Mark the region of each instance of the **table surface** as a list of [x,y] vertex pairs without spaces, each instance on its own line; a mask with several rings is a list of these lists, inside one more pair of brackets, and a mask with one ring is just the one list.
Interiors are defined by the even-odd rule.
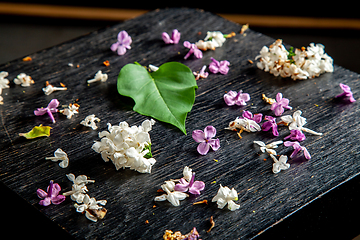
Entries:
[[[149,13],[132,20],[94,32],[86,36],[31,55],[34,61],[24,62],[20,59],[2,65],[1,70],[9,71],[11,79],[21,72],[31,75],[36,83],[28,89],[13,85],[3,92],[4,104],[0,107],[3,130],[1,134],[1,173],[0,180],[50,219],[62,227],[76,238],[112,237],[135,238],[161,238],[165,229],[179,230],[186,233],[195,225],[204,239],[217,239],[232,236],[250,238],[297,210],[336,186],[358,175],[360,167],[358,163],[358,145],[349,143],[358,143],[358,104],[346,104],[332,100],[339,92],[338,84],[342,82],[351,86],[356,97],[360,88],[357,74],[335,65],[335,71],[310,80],[295,82],[289,79],[279,79],[261,71],[246,61],[255,57],[263,45],[270,45],[274,40],[251,30],[244,36],[239,34],[227,40],[222,48],[204,53],[204,58],[183,60],[186,50],[181,44],[166,46],[161,39],[161,33],[176,28],[182,33],[182,40],[193,42],[204,37],[207,30],[219,30],[223,32],[239,32],[241,27],[210,13],[189,9],[169,9]],[[99,155],[90,149],[94,140],[98,140],[97,132],[79,126],[79,122],[87,115],[94,113],[102,119],[99,131],[106,129],[106,122],[114,124],[126,120],[132,125],[138,125],[147,118],[131,111],[131,101],[118,95],[116,91],[116,78],[121,67],[130,62],[138,61],[142,65],[159,65],[168,61],[180,61],[196,71],[210,62],[210,57],[231,62],[229,75],[210,75],[206,80],[199,80],[195,104],[187,119],[187,136],[163,123],[157,122],[151,133],[154,155],[157,161],[151,174],[141,174],[128,170],[116,171],[111,163],[104,163]],[[309,161],[291,160],[291,169],[276,175],[271,172],[271,160],[263,161],[264,155],[258,155],[252,141],[261,140],[266,142],[282,138],[289,133],[285,128],[280,129],[280,138],[273,138],[269,133],[245,134],[243,139],[239,140],[236,134],[222,129],[244,109],[270,115],[269,106],[264,104],[261,99],[262,92],[273,97],[280,91],[289,98],[294,110],[301,109],[308,120],[308,127],[324,133],[323,137],[309,136],[304,143],[314,157]],[[59,206],[41,207],[35,189],[46,187],[50,179],[54,179],[66,191],[72,186],[64,175],[71,172],[75,174],[84,174],[96,180],[95,186],[89,186],[89,192],[98,199],[107,199],[108,216],[94,224],[75,211],[69,198]],[[206,182],[206,188],[200,196],[182,201],[180,207],[172,207],[168,202],[156,203],[157,207],[153,208],[156,191],[165,180],[181,176],[182,168],[188,164],[197,174],[198,179]],[[36,107],[45,106],[53,98],[58,98],[61,104],[67,104],[79,98],[80,114],[69,120],[57,114],[50,138],[27,140],[18,137],[18,133],[28,131],[34,126],[47,123],[47,117],[35,117],[32,112]],[[236,189],[240,195],[240,209],[235,212],[217,209],[214,203],[207,206],[192,206],[192,202],[204,199],[210,200],[216,193],[219,183]],[[196,144],[189,133],[196,129],[202,129],[208,125],[215,125],[222,146],[219,151],[200,157],[196,152]],[[240,108],[227,107],[221,99],[225,91],[241,89],[251,95],[251,105]],[[108,49],[120,30],[127,30],[133,39],[132,49],[124,56],[117,56]],[[68,168],[62,169],[55,163],[43,160],[45,156],[51,156],[58,147],[68,152],[70,163]],[[53,83],[64,82],[68,87],[68,91],[45,96],[41,90],[47,80]],[[109,82],[87,86],[86,82],[100,69],[109,74]],[[210,216],[214,216],[216,227],[208,234]],[[79,68],[67,67],[68,62],[79,64]],[[110,60],[110,68],[102,65],[104,60]],[[278,153],[290,153],[283,146]]]

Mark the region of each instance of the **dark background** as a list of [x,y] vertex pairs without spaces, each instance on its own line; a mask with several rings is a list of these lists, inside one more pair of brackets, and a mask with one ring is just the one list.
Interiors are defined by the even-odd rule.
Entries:
[[[261,235],[257,239],[275,238],[280,239],[316,239],[318,235],[322,239],[334,239],[334,234],[340,235],[342,239],[352,239],[360,234],[359,221],[360,206],[359,208],[360,197],[358,193],[360,188],[360,178],[359,176],[339,186],[310,204],[304,207]],[[109,21],[100,21],[34,17],[9,15],[0,15],[0,65],[14,59],[24,57],[32,53],[43,49],[83,35],[87,33],[117,23]],[[253,27],[249,25],[251,29],[265,34],[274,38],[282,38],[284,42],[295,47],[308,46],[311,42],[323,44],[327,53],[334,58],[334,63],[359,73],[360,69],[360,62],[357,58],[360,54],[360,30],[340,29],[309,29],[303,28]],[[69,235],[54,223],[50,221],[24,200],[0,183],[2,214],[3,220],[0,229],[5,237],[5,233],[16,239],[34,237],[44,239],[72,239]],[[230,1],[214,6],[216,3],[208,2],[191,3],[191,7],[199,8],[218,13],[223,13],[290,16],[324,17],[357,19],[360,15],[347,6],[345,11],[343,4],[336,5],[332,3],[326,5],[308,3],[292,7],[279,8],[279,3],[272,2],[259,7],[259,3],[242,3]],[[100,6],[99,2],[86,2],[86,6],[113,8],[127,8],[154,9],[161,6],[172,7],[190,7],[184,3],[140,2],[136,4],[132,2],[110,2]],[[85,6],[81,2],[63,1],[54,1],[50,3],[43,1],[38,1],[34,3],[40,3],[60,5]]]

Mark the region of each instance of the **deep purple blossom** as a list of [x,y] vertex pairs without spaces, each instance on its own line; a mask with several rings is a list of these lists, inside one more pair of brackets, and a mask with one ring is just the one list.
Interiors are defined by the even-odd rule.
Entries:
[[271,106],[271,110],[273,110],[276,116],[281,116],[283,114],[284,110],[284,108],[287,109],[291,110],[293,108],[287,104],[289,104],[289,99],[285,98],[282,97],[282,93],[278,93],[276,96],[276,102],[274,102]]
[[305,158],[309,160],[310,158],[311,160],[311,157],[307,149],[299,144],[300,143],[296,141],[294,142],[286,141],[285,143],[284,141],[284,145],[287,147],[291,147],[290,146],[294,148],[294,150],[292,154],[291,153],[290,158],[294,158],[300,151],[303,151],[304,155]]
[[262,120],[262,115],[261,113],[257,114],[254,114],[254,115],[249,111],[243,111],[242,117],[245,118],[255,121],[256,123],[260,123]]
[[52,113],[58,112],[58,110],[57,108],[59,104],[59,101],[56,99],[52,99],[46,108],[39,108],[33,112],[37,116],[44,115],[46,113],[48,114],[54,124],[56,122]]
[[203,130],[205,131],[199,130],[194,130],[192,134],[193,139],[197,142],[200,143],[197,148],[198,153],[202,155],[206,155],[211,147],[214,151],[218,150],[220,146],[220,142],[219,139],[211,139],[216,136],[216,129],[212,126],[208,126]]
[[173,29],[171,37],[165,32],[162,33],[162,38],[166,44],[178,44],[180,39],[181,34],[180,33],[177,29]]
[[116,50],[118,55],[123,55],[126,53],[127,49],[131,49],[132,38],[131,40],[131,38],[126,31],[122,30],[124,31],[120,31],[117,37],[117,42],[111,45],[110,49],[115,52]]
[[185,192],[190,191],[188,192],[195,195],[199,195],[201,190],[202,191],[205,187],[205,183],[201,181],[194,181],[195,177],[195,173],[192,173],[192,176],[190,182],[187,182],[184,177],[180,179],[178,184],[175,185],[174,190],[177,191],[181,192]]
[[198,49],[196,45],[191,43],[187,41],[184,41],[183,45],[187,48],[189,48],[190,49],[188,53],[185,55],[184,59],[187,59],[192,53],[197,58],[202,58],[203,56],[202,51]]
[[209,65],[209,70],[213,73],[215,74],[219,72],[222,74],[227,74],[229,70],[229,68],[230,62],[226,60],[220,62],[215,59],[211,57],[212,62]]
[[225,103],[229,106],[237,105],[240,106],[245,106],[247,101],[251,100],[250,99],[250,95],[247,93],[242,93],[242,90],[241,90],[237,93],[238,92],[234,91],[231,90],[223,96]]
[[61,192],[61,188],[58,183],[53,183],[53,181],[51,180],[46,193],[45,191],[41,189],[37,189],[37,194],[39,198],[44,199],[40,201],[39,204],[43,206],[49,206],[51,203],[57,205],[61,203],[65,200],[66,197],[63,195],[59,195],[60,190]]
[[353,93],[351,92],[351,88],[347,85],[340,83],[340,86],[343,91],[344,92],[340,94],[335,97],[336,98],[345,97],[349,97],[349,101],[351,102],[355,102],[356,101],[353,96]]
[[294,129],[290,131],[290,135],[284,138],[286,140],[288,139],[297,141],[301,142],[299,141],[304,141],[306,138],[304,134],[299,130],[295,129]]
[[269,116],[265,116],[265,118],[264,119],[268,121],[266,122],[264,122],[262,126],[262,130],[265,131],[269,131],[272,127],[272,132],[274,136],[279,136],[278,130],[277,129],[276,118]]

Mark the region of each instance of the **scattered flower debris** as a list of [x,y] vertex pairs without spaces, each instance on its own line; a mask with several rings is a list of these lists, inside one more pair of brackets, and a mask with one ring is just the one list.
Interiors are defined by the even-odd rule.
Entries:
[[240,139],[242,139],[241,133],[244,131],[249,132],[254,132],[261,131],[261,127],[258,124],[258,123],[253,120],[246,118],[241,118],[237,117],[233,122],[232,120],[229,124],[229,127],[225,128],[225,129],[233,131],[237,131],[237,129],[239,129],[241,130],[237,133]]
[[52,202],[52,204],[57,205],[61,203],[65,200],[66,197],[62,195],[58,195],[61,190],[61,188],[59,184],[53,182],[51,179],[50,184],[47,189],[47,191],[45,191],[41,189],[37,189],[37,194],[39,198],[44,199],[40,201],[39,204],[43,206],[49,206]]
[[302,117],[301,118],[302,111],[300,110],[298,110],[293,113],[293,116],[288,115],[282,116],[280,117],[282,122],[278,123],[284,123],[288,126],[289,130],[293,130],[293,129],[302,131],[310,133],[314,135],[322,135],[322,133],[319,133],[304,127],[303,127],[307,122],[306,123],[306,118]]
[[54,117],[52,113],[58,112],[58,110],[57,108],[59,104],[59,101],[56,99],[52,99],[46,108],[39,108],[33,112],[37,116],[45,115],[43,114],[47,113],[48,114],[52,122],[54,123],[56,122]]
[[184,56],[184,59],[188,59],[186,58],[190,57],[193,53],[196,58],[202,58],[203,56],[202,51],[198,49],[198,47],[194,44],[193,44],[188,41],[184,41],[183,45],[185,45],[183,46],[190,49],[188,53]]
[[45,95],[49,95],[55,91],[60,91],[67,90],[67,89],[64,84],[61,84],[61,87],[55,87],[52,85],[48,83],[50,82],[46,81],[46,87],[41,89],[43,90],[43,91]]
[[198,232],[194,226],[190,233],[183,235],[180,231],[176,231],[174,234],[171,230],[165,230],[163,237],[164,240],[202,240],[197,238],[200,236]]
[[175,28],[172,32],[171,38],[166,32],[164,32],[162,33],[162,37],[163,41],[167,44],[178,44],[180,39],[181,33],[176,29]]
[[94,131],[95,130],[99,127],[97,127],[95,122],[100,122],[100,119],[95,116],[95,114],[90,114],[92,115],[88,115],[85,119],[80,122],[80,124],[81,124],[87,127],[91,127]]
[[45,160],[50,160],[54,162],[61,161],[59,164],[59,165],[61,168],[65,168],[68,167],[69,161],[69,159],[67,155],[62,149],[58,148],[54,153],[54,157],[45,157]]
[[107,67],[111,65],[110,64],[109,60],[107,60],[103,62],[103,65]]
[[21,85],[23,87],[29,87],[30,85],[35,83],[33,79],[29,76],[24,73],[21,73],[17,76],[18,77],[13,80],[16,85]]
[[267,144],[263,143],[265,142],[259,141],[254,141],[252,142],[260,146],[260,148],[261,152],[265,153],[265,151],[270,154],[277,155],[276,151],[273,149],[278,148],[278,145],[283,143],[283,141],[277,141]]
[[284,140],[288,140],[287,139],[298,141],[298,142],[303,141],[306,139],[305,135],[299,130],[295,129],[291,129],[293,130],[290,130],[290,135],[285,137]]
[[268,120],[262,124],[262,130],[265,131],[270,131],[268,130],[272,129],[272,134],[275,136],[279,136],[279,134],[277,128],[278,126],[276,122],[276,118],[275,118],[271,116],[265,116],[265,118],[263,119]]
[[206,66],[205,64],[201,69],[200,72],[193,72],[194,76],[195,76],[195,80],[200,80],[198,79],[202,78],[204,79],[208,77],[209,73],[207,72],[205,72]]
[[204,40],[200,40],[194,44],[198,47],[196,48],[198,48],[204,51],[209,50],[207,49],[215,50],[215,48],[220,47],[221,47],[226,40],[225,36],[219,31],[209,31],[208,30],[207,35]]
[[276,100],[275,99],[266,97],[266,95],[264,94],[262,94],[262,99],[267,103],[272,105],[272,104],[276,102]]
[[28,61],[32,61],[32,58],[29,56],[25,57],[22,59],[22,61],[27,62]]
[[95,75],[94,78],[95,79],[91,79],[87,81],[88,84],[93,83],[98,81],[105,82],[107,81],[108,77],[108,76],[105,72],[104,75],[100,69]]
[[175,184],[173,181],[165,181],[165,184],[161,185],[161,188],[164,190],[165,194],[155,197],[154,201],[163,201],[167,200],[174,206],[179,206],[180,204],[180,200],[184,200],[187,197],[189,197],[189,195],[185,193],[177,191],[174,190]]
[[245,31],[249,28],[249,24],[245,24],[244,26],[243,24],[240,32],[240,34],[244,34]]
[[337,98],[349,98],[347,99],[351,102],[355,102],[356,101],[353,96],[353,93],[351,92],[351,88],[347,85],[340,83],[340,87],[343,91],[344,92],[334,97]]
[[5,88],[9,88],[10,87],[9,85],[10,81],[6,78],[8,76],[8,72],[4,71],[1,71],[0,74],[0,95],[2,94],[2,90]]
[[208,234],[212,229],[213,229],[215,225],[215,221],[213,220],[213,216],[210,217],[210,222],[211,226],[210,227],[207,231]]
[[83,199],[83,204],[79,205],[75,202],[74,207],[75,207],[77,212],[82,213],[86,212],[85,213],[86,218],[94,222],[98,222],[96,221],[104,218],[107,212],[105,208],[98,205],[99,204],[103,206],[105,206],[107,202],[106,200],[101,200],[97,201],[94,197],[90,198],[88,194],[87,193]]
[[96,181],[94,180],[89,180],[87,176],[85,175],[79,175],[79,176],[75,178],[75,175],[71,173],[66,175],[69,180],[73,182],[72,189],[73,190],[63,193],[64,196],[68,196],[70,195],[71,200],[75,201],[80,204],[81,203],[83,202],[85,195],[88,191],[87,187],[86,186],[87,183],[93,183]]
[[208,201],[207,200],[204,200],[200,201],[193,203],[193,205],[204,204],[208,205]]
[[303,151],[304,157],[309,160],[311,159],[311,155],[310,154],[306,148],[300,145],[300,143],[296,141],[294,142],[287,141],[283,144],[287,147],[293,147],[294,149],[293,153],[290,156],[290,158],[294,158],[300,151]]
[[275,156],[272,154],[270,154],[270,156],[274,161],[272,171],[276,174],[280,172],[281,170],[285,170],[289,168],[290,166],[290,164],[286,163],[288,158],[286,155],[281,155],[278,161]]
[[49,137],[50,135],[50,131],[51,127],[49,126],[42,126],[42,124],[38,125],[40,126],[35,126],[32,130],[26,133],[19,133],[19,136],[22,136],[26,138],[27,139],[31,139],[39,137],[43,137],[44,136]]
[[58,111],[64,115],[66,115],[68,119],[71,119],[74,114],[78,114],[79,113],[79,109],[80,105],[76,103],[72,104],[71,102],[68,106],[68,108],[65,108],[61,110]]
[[231,190],[227,187],[222,187],[221,183],[218,191],[216,197],[215,195],[211,202],[217,202],[218,208],[223,209],[227,203],[228,205],[228,209],[232,211],[234,211],[240,208],[240,205],[234,203],[234,201],[237,201],[238,199],[238,195],[235,189],[233,187]]

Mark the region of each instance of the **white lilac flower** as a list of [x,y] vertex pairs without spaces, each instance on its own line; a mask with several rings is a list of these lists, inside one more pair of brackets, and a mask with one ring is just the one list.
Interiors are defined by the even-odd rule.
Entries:
[[127,122],[120,122],[118,126],[113,126],[108,122],[108,131],[103,131],[98,134],[102,141],[95,141],[92,147],[94,151],[101,154],[102,159],[106,162],[111,160],[115,166],[117,170],[121,168],[129,168],[142,173],[150,173],[152,167],[156,161],[153,157],[148,158],[151,142],[149,132],[152,128],[152,125],[156,122],[152,119],[150,120],[145,120],[140,127],[134,126],[130,127]]
[[285,170],[289,168],[291,166],[287,162],[288,157],[285,155],[281,155],[278,161],[275,156],[272,154],[270,154],[270,156],[274,161],[272,171],[276,174],[280,172],[281,170]]
[[209,31],[208,30],[207,35],[204,40],[200,40],[194,44],[198,47],[197,48],[202,50],[205,51],[209,49],[214,50],[218,47],[221,47],[226,40],[226,39],[223,34],[219,31],[212,31],[214,32]]
[[272,149],[279,147],[278,146],[278,145],[283,143],[283,141],[276,141],[265,145],[265,143],[261,141],[252,141],[256,144],[260,146],[260,150],[264,153],[265,153],[265,151],[270,154],[277,155],[276,151]]
[[5,78],[8,76],[8,72],[4,71],[1,71],[0,74],[0,94],[2,93],[2,89],[7,88],[9,88],[9,80]]
[[261,131],[261,127],[253,120],[246,118],[241,118],[237,117],[233,122],[232,120],[229,124],[229,127],[225,128],[226,129],[234,131],[237,131],[237,129],[241,129],[240,130],[238,133],[238,137],[239,135],[240,139],[242,138],[240,134],[244,131],[251,132]]
[[301,118],[302,111],[300,110],[298,110],[293,113],[293,116],[289,115],[282,116],[280,117],[282,122],[286,124],[288,126],[289,130],[297,130],[307,132],[316,135],[322,135],[322,133],[319,133],[304,127],[303,127],[307,122],[306,123],[306,118],[302,117]]
[[325,72],[333,72],[333,59],[325,53],[323,45],[319,44],[310,43],[310,46],[306,49],[303,47],[294,51],[292,47],[291,47],[288,52],[282,44],[282,40],[278,38],[269,48],[264,46],[261,50],[259,55],[254,59],[259,59],[257,67],[276,76],[286,77],[290,77],[295,80],[299,79],[301,80],[316,77]]
[[41,89],[43,90],[43,91],[45,95],[49,95],[55,91],[63,91],[68,89],[64,86],[66,85],[61,84],[61,87],[55,87],[52,85],[48,83],[50,82],[46,81],[46,87]]
[[27,87],[34,83],[34,80],[32,80],[31,76],[29,76],[24,73],[20,73],[17,77],[17,78],[14,79],[14,83],[18,85],[21,85],[23,87]]
[[185,193],[177,191],[173,191],[175,186],[175,183],[172,181],[166,181],[165,184],[161,185],[161,187],[166,193],[160,196],[155,197],[154,201],[163,201],[168,200],[171,204],[175,206],[179,206],[180,204],[180,200],[184,200],[187,197],[189,197],[189,195]]
[[186,179],[189,183],[191,179],[193,174],[192,173],[192,169],[187,166],[185,166],[183,170],[183,175],[185,180]]
[[46,160],[50,160],[54,162],[61,161],[59,164],[59,165],[61,168],[65,168],[68,167],[69,161],[67,154],[61,149],[59,147],[54,153],[54,157],[45,157]]
[[99,127],[97,127],[95,122],[100,122],[100,119],[96,117],[95,118],[95,114],[93,114],[88,116],[79,123],[87,127],[91,127],[94,131],[95,130]]
[[238,200],[238,195],[235,189],[233,187],[231,190],[227,187],[222,187],[221,183],[218,191],[216,196],[212,199],[212,202],[217,202],[218,208],[223,209],[227,203],[228,205],[228,209],[232,211],[234,211],[240,208],[240,205],[236,204],[237,203],[233,202]]
[[71,119],[74,114],[78,114],[79,113],[79,109],[80,105],[76,103],[72,104],[71,102],[68,106],[68,108],[63,109],[59,111],[61,113],[67,116],[68,119]]
[[75,178],[75,175],[71,173],[66,175],[69,180],[73,182],[72,189],[73,190],[63,193],[64,196],[69,196],[70,194],[70,198],[78,203],[82,203],[84,199],[85,195],[88,190],[86,186],[87,183],[92,183],[96,182],[93,180],[89,180],[87,176],[85,175],[79,175],[79,176]]
[[104,75],[100,69],[96,74],[95,73],[94,79],[91,79],[87,81],[88,84],[99,81],[104,82],[106,82],[108,78],[108,76],[105,72]]
[[160,68],[154,65],[150,64],[149,64],[148,68],[153,72],[154,72],[156,71]]
[[79,205],[75,202],[74,207],[75,207],[77,212],[84,213],[85,211],[85,217],[94,222],[97,222],[98,219],[102,219],[105,215],[106,213],[106,209],[98,205],[99,204],[103,206],[106,205],[107,201],[105,200],[100,200],[98,201],[94,198],[90,198],[88,194],[86,194],[83,200],[83,204]]

